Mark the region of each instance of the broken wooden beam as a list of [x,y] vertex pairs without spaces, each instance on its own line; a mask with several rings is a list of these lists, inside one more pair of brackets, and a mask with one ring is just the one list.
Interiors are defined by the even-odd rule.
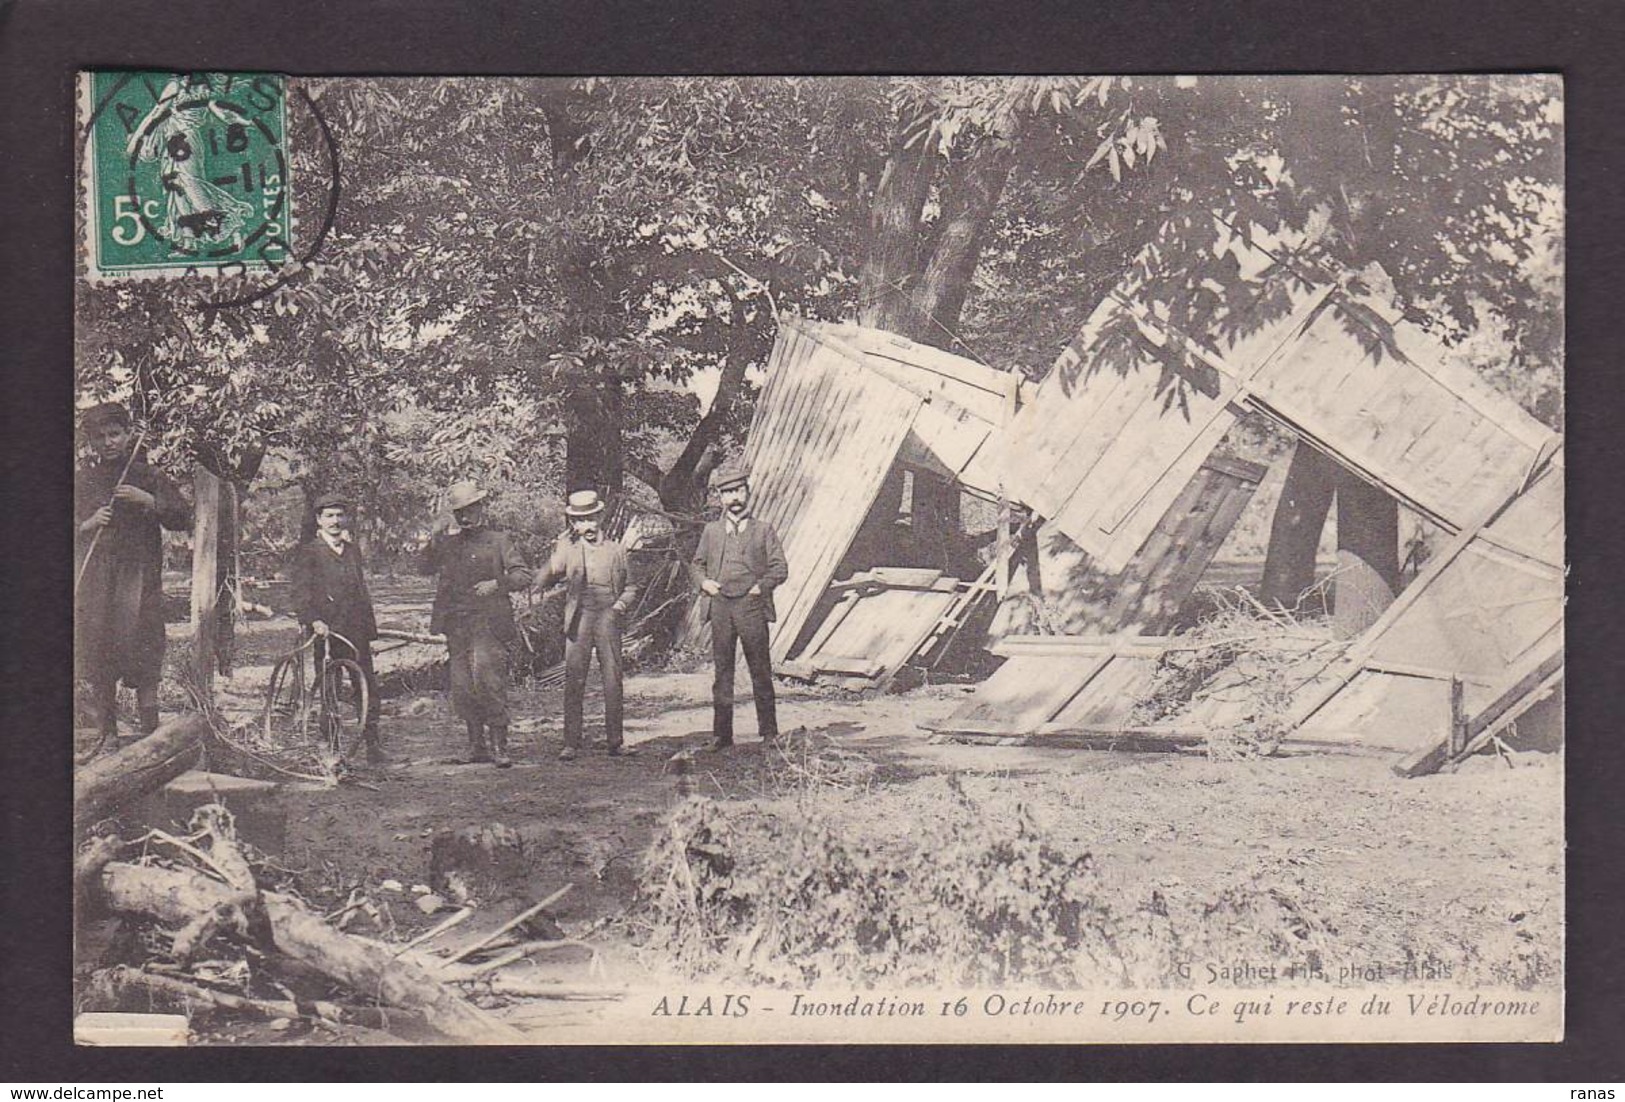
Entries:
[[1011,635],[999,640],[991,649],[992,653],[1005,657],[1028,656],[1092,656],[1109,653],[1120,656],[1143,657],[1160,657],[1166,650],[1180,642],[1178,638],[1163,636],[1131,636]]
[[173,718],[146,737],[113,753],[101,757],[78,769],[74,779],[74,818],[76,829],[81,831],[126,805],[157,789],[195,766],[200,758],[208,723],[202,714],[190,713]]

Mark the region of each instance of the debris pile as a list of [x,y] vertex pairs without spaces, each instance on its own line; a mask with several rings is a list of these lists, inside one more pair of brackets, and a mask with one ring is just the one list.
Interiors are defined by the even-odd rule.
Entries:
[[[614,999],[622,992],[607,984],[580,986],[542,982],[522,964],[547,953],[586,954],[590,974],[602,977],[597,949],[585,941],[536,934],[548,908],[571,890],[567,884],[493,929],[471,932],[478,904],[472,900],[419,936],[405,940],[396,932],[388,908],[358,889],[330,913],[315,907],[274,863],[255,860],[237,837],[231,813],[217,803],[200,806],[182,837],[157,829],[130,840],[102,834],[85,843],[75,867],[77,940],[83,977],[78,1008],[88,1012],[177,1010],[200,1018],[220,1011],[266,1019],[274,1030],[297,1029],[343,1035],[348,1030],[380,1030],[403,1039],[496,1043],[523,1041],[527,1005],[538,1000]],[[106,915],[119,920],[113,936],[99,954],[89,952],[87,924]],[[372,936],[353,931],[359,917],[371,918]]]

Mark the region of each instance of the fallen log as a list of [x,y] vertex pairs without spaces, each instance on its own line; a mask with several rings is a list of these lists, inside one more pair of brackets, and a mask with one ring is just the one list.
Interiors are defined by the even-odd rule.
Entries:
[[202,714],[190,713],[172,719],[141,740],[79,768],[74,777],[74,818],[76,830],[83,830],[122,807],[157,789],[195,766],[201,755],[207,723]]
[[[419,1012],[428,1026],[451,1039],[477,1043],[512,1042],[522,1039],[518,1031],[471,1005],[411,960],[396,958],[389,947],[337,931],[290,897],[268,892],[261,893],[275,949],[360,993],[386,1005]],[[108,906],[115,911],[140,913],[172,924],[186,924],[239,899],[236,890],[200,873],[113,862],[104,869],[100,883]]]

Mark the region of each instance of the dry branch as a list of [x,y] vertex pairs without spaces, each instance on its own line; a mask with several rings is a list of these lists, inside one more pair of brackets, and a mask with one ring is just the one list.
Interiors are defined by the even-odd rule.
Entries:
[[481,949],[489,946],[500,937],[560,899],[573,889],[573,883],[565,886],[519,914],[483,938],[464,948],[446,961],[447,965],[455,964]]

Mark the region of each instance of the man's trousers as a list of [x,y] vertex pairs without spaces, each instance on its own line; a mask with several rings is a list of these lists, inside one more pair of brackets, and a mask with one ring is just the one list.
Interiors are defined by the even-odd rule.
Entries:
[[591,657],[596,650],[604,688],[606,741],[609,748],[619,747],[623,740],[623,679],[621,661],[622,642],[620,616],[613,608],[591,609],[583,606],[578,610],[574,630],[566,634],[564,700],[564,741],[567,748],[580,749],[583,743],[583,701]]
[[719,743],[732,743],[736,644],[743,650],[751,679],[759,733],[765,741],[777,737],[776,703],[772,674],[768,624],[765,603],[760,597],[752,595],[736,598],[717,595],[709,600],[715,670],[713,689],[713,735]]
[[465,723],[505,729],[509,725],[508,692],[510,678],[507,642],[481,617],[457,618],[447,626],[450,691],[454,711]]

